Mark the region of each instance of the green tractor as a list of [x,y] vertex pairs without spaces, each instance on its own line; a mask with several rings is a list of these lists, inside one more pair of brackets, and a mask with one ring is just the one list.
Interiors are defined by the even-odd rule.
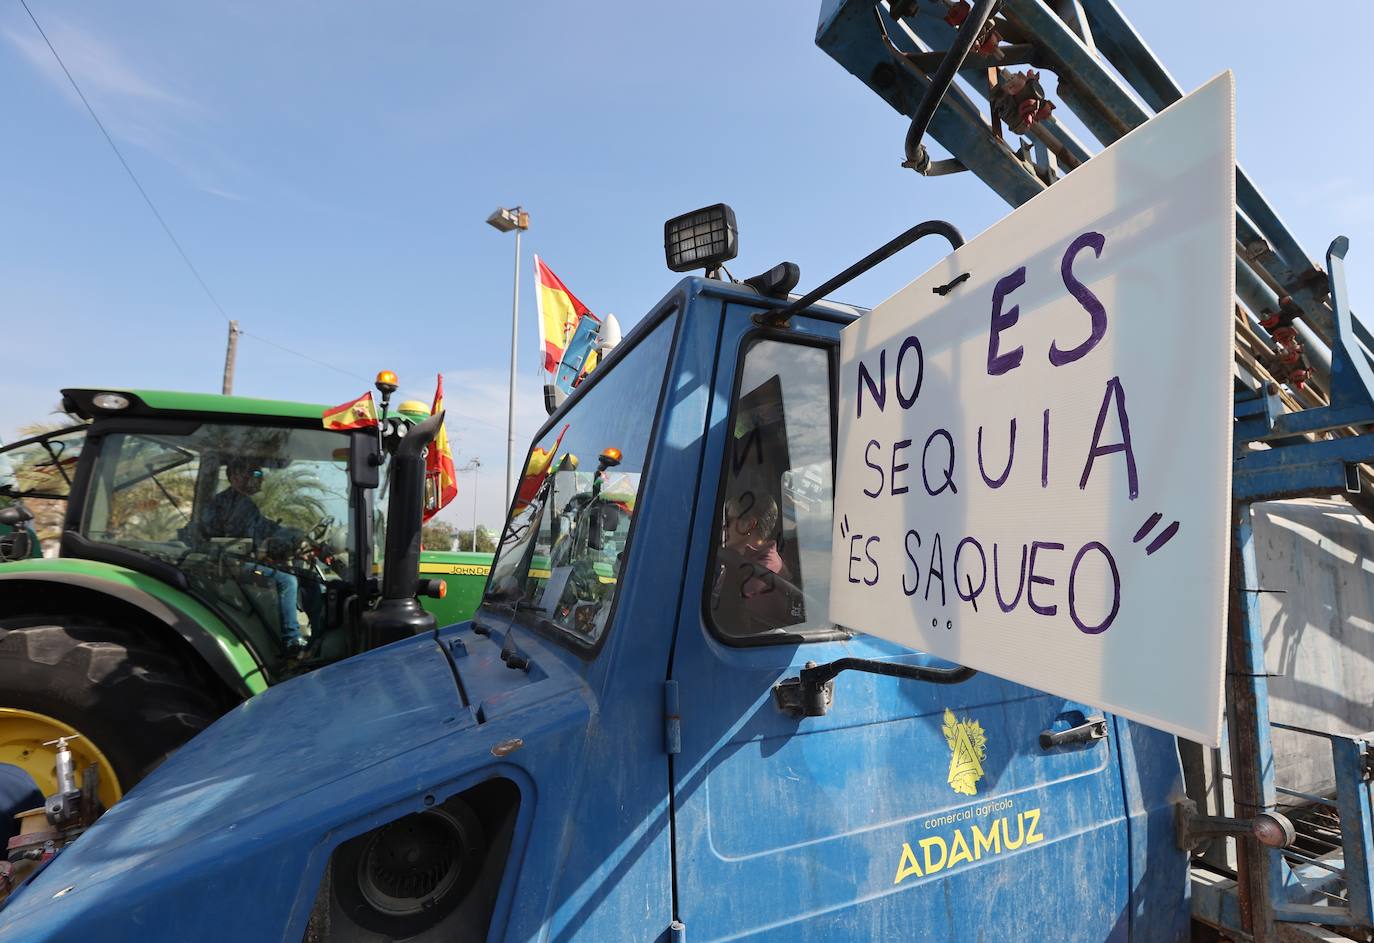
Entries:
[[[400,415],[385,417],[393,384],[378,382],[384,398],[381,425],[337,432],[322,427],[322,406],[232,396],[111,389],[64,389],[63,408],[85,422],[0,448],[0,762],[21,766],[47,796],[56,791],[54,741],[66,737],[77,770],[98,769],[100,801],[107,808],[174,750],[230,708],[272,685],[434,624],[462,621],[476,608],[491,563],[490,554],[416,551],[424,497],[423,446],[437,427],[422,404],[404,404]],[[55,556],[39,553],[34,513],[60,538]]]

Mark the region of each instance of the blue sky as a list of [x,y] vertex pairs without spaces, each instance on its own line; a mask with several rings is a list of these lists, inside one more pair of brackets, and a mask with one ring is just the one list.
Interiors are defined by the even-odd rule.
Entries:
[[[634,3],[193,4],[162,2],[129,5],[29,0],[36,15],[223,308],[243,326],[235,393],[334,403],[355,397],[379,368],[397,370],[404,394],[428,400],[436,371],[444,373],[458,463],[479,455],[478,520],[493,526],[501,520],[513,241],[482,223],[496,205],[523,204],[533,216],[522,265],[517,445],[522,448],[541,418],[530,254],[537,251],[594,312],[614,312],[628,328],[677,278],[662,266],[662,220],[722,199],[736,208],[742,234],[735,275],[751,275],[785,258],[800,263],[806,290],[918,220],[944,216],[972,236],[1007,211],[971,174],[924,179],[898,167],[905,122],[813,45],[817,3],[712,0],[683,7]],[[0,3],[0,72],[6,131],[0,153],[0,324],[5,328],[0,437],[46,417],[62,386],[122,385],[218,392],[226,329],[61,75],[20,4]],[[1358,161],[1372,134],[1359,108],[1367,80],[1356,58],[1331,45],[1332,24],[1361,22],[1364,9],[1351,0],[1324,4],[1321,18],[1302,18],[1290,3],[1198,4],[1118,1],[1185,89],[1229,67],[1237,73],[1239,158],[1315,259],[1338,232],[1350,235],[1354,305],[1374,286],[1363,260],[1374,255],[1374,192]],[[920,245],[841,291],[841,300],[872,306],[925,270],[939,250]],[[471,518],[470,474],[448,515],[463,525]],[[343,373],[285,353],[259,338],[309,353]]]

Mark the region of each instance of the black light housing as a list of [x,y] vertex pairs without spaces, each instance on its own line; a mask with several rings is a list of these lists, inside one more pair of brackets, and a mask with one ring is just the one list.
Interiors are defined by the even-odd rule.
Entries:
[[752,287],[761,294],[771,298],[785,299],[800,281],[800,267],[795,263],[785,261],[775,266],[762,274],[745,279],[744,283]]
[[731,207],[721,202],[668,220],[664,226],[664,241],[666,264],[671,271],[684,272],[704,267],[709,274],[738,254],[736,217]]

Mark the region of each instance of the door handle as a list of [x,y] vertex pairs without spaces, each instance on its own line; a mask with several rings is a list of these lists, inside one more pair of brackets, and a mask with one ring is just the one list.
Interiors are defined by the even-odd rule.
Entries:
[[1107,738],[1107,720],[1102,716],[1088,717],[1083,723],[1064,730],[1047,729],[1039,735],[1040,746],[1046,751],[1059,747],[1076,745]]

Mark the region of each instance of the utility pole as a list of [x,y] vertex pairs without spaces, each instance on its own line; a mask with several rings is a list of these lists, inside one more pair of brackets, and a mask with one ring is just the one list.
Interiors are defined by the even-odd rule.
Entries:
[[240,332],[237,320],[230,320],[222,386],[222,393],[227,396],[232,393],[238,338]]

